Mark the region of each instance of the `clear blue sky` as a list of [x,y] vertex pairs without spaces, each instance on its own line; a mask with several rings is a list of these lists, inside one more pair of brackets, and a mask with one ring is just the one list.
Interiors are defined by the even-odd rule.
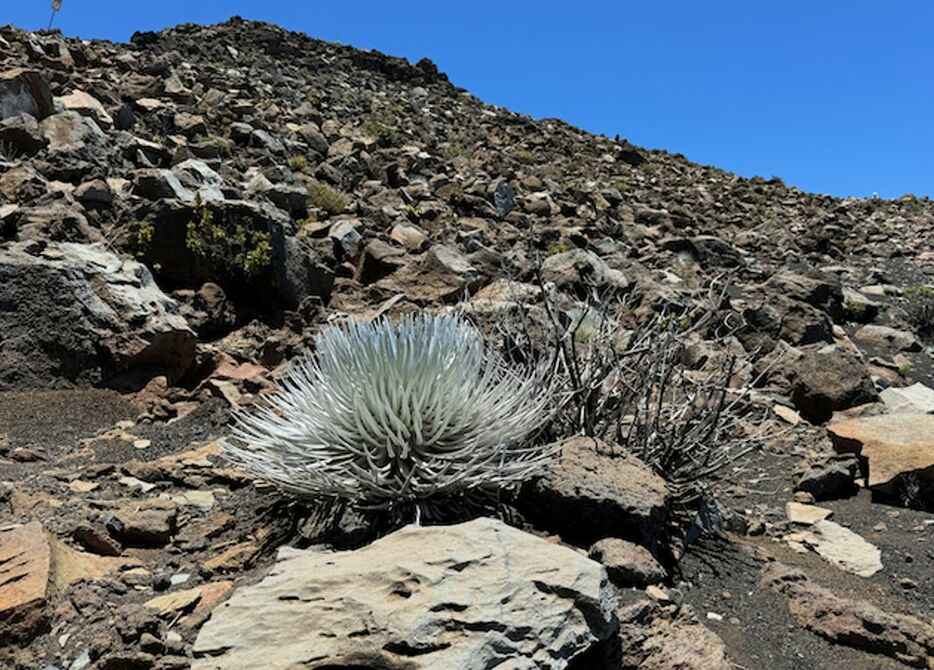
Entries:
[[[153,30],[183,22],[213,23],[235,15],[269,21],[320,38],[416,59],[429,56],[456,83],[489,102],[537,117],[559,117],[588,130],[625,137],[642,146],[665,149],[748,176],[778,177],[805,190],[842,195],[897,197],[905,193],[934,195],[934,3],[929,0],[780,0],[771,2],[710,0],[562,0],[330,0],[226,0],[65,0],[55,25],[69,35],[125,41],[136,30]],[[47,25],[49,0],[1,0],[0,21],[32,29]]]

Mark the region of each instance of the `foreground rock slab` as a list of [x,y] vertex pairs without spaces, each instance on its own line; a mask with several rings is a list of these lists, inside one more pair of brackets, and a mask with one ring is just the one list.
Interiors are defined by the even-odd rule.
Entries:
[[910,504],[921,504],[932,499],[934,495],[934,415],[919,413],[898,413],[863,418],[830,424],[828,431],[837,451],[858,453],[860,457],[868,462],[868,483],[870,487],[890,495],[898,495],[908,476],[915,480],[911,485],[917,485],[915,500],[904,500]]
[[450,527],[407,527],[357,551],[341,553],[284,550],[269,576],[257,584],[236,590],[230,599],[216,609],[195,642],[192,670],[230,670],[262,667],[267,670],[306,669],[346,667],[400,669],[456,668],[463,670],[495,668],[560,670],[581,654],[617,632],[615,595],[603,567],[573,550],[546,541],[490,519],[479,519]]

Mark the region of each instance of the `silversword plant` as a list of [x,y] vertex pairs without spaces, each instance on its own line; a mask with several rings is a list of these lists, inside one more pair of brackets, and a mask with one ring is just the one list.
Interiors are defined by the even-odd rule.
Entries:
[[330,326],[317,337],[315,353],[297,361],[276,392],[258,401],[251,410],[237,414],[232,437],[225,442],[226,453],[246,468],[286,490],[307,497],[332,497],[374,505],[416,500],[478,488],[498,487],[523,480],[551,461],[551,452],[527,438],[547,421],[552,395],[541,371],[521,370],[507,364],[472,325],[456,317],[419,315],[396,326],[386,320]]

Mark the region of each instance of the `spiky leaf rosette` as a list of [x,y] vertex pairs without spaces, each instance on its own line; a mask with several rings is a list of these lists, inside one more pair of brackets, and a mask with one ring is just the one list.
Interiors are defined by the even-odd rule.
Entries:
[[247,469],[287,490],[306,497],[335,497],[372,504],[421,499],[481,487],[500,486],[525,479],[550,460],[551,452],[525,439],[546,420],[552,393],[539,372],[516,369],[507,364],[474,327],[455,317],[419,316],[407,319],[396,327],[387,320],[363,323],[348,322],[325,329],[316,339],[316,353],[299,360],[280,384],[278,391],[259,401],[249,412],[237,413],[232,438],[224,443],[228,454]]

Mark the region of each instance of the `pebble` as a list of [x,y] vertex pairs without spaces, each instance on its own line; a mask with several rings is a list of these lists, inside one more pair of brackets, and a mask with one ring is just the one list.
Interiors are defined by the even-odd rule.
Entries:
[[918,586],[917,582],[909,578],[903,578],[899,580],[899,584],[903,589],[908,590],[912,590],[917,588]]
[[663,589],[655,585],[650,585],[644,590],[647,596],[659,602],[669,602],[670,598],[667,592]]

